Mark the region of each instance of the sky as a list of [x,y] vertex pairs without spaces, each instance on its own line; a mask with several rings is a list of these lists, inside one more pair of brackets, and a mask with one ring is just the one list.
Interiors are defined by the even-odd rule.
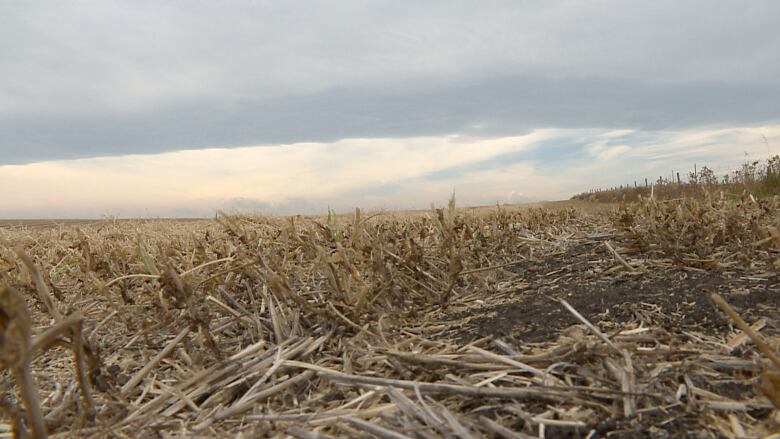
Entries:
[[0,1],[0,218],[52,218],[212,216],[216,210],[265,212],[274,214],[319,213],[327,210],[423,208],[446,202],[453,190],[461,205],[508,203],[567,198],[586,189],[643,181],[705,164],[724,174],[744,161],[780,154],[780,3],[775,1],[498,1],[391,1],[353,0],[284,2],[274,1]]

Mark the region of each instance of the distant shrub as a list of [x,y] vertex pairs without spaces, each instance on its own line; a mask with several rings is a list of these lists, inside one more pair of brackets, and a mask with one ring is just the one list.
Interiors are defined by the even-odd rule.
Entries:
[[689,197],[702,198],[708,193],[722,193],[731,198],[738,198],[747,194],[759,198],[769,197],[780,194],[780,156],[776,155],[763,162],[759,161],[747,162],[740,166],[737,170],[719,177],[714,171],[706,166],[688,173],[687,177],[684,181],[679,174],[674,178],[668,178],[660,177],[652,182],[646,180],[641,184],[628,185],[605,189],[597,189],[575,195],[572,199],[596,202],[634,202],[644,198],[652,197],[659,200],[663,200]]

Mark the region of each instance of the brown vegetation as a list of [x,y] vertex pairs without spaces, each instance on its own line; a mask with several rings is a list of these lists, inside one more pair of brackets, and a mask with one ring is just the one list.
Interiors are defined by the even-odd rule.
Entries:
[[[323,218],[236,216],[220,215],[216,222],[104,222],[61,227],[0,229],[0,344],[2,348],[0,396],[7,427],[20,435],[72,437],[222,437],[226,435],[312,437],[667,437],[689,432],[703,436],[758,436],[776,429],[771,372],[758,387],[762,370],[772,370],[750,345],[748,336],[730,330],[727,319],[715,311],[707,315],[721,320],[721,326],[661,325],[669,316],[645,311],[615,319],[598,305],[602,289],[587,290],[595,302],[579,301],[572,287],[589,281],[593,288],[660,277],[672,267],[740,274],[726,290],[745,287],[740,278],[773,275],[779,244],[773,231],[778,206],[772,201],[735,203],[722,198],[694,202],[662,203],[652,200],[609,215],[575,209],[497,208],[466,211],[451,206],[421,214],[363,214]],[[464,322],[490,318],[486,309],[531,298],[571,319],[565,327],[552,324],[529,341],[523,334],[475,333]],[[740,311],[758,331],[764,327],[772,350],[778,341],[771,315],[754,315],[756,301],[744,299]],[[748,384],[731,392],[707,383]],[[569,284],[560,295],[551,286]]]
[[732,198],[738,198],[746,194],[751,194],[756,197],[761,198],[769,196],[780,195],[780,156],[776,155],[764,161],[746,162],[733,172],[719,176],[711,169],[705,166],[695,169],[684,177],[678,173],[668,178],[661,176],[655,181],[646,179],[642,182],[635,182],[631,185],[627,185],[606,189],[596,189],[576,195],[571,199],[595,202],[607,202],[611,203],[626,202],[632,202],[651,197],[660,200],[686,198],[699,198],[708,193],[720,193]]

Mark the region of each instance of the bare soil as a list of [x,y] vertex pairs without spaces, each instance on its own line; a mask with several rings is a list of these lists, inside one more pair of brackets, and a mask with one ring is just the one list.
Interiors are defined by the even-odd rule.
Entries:
[[600,324],[606,332],[614,325],[636,320],[648,326],[659,326],[672,333],[694,331],[717,335],[727,334],[731,329],[731,323],[710,300],[711,293],[720,293],[749,323],[764,317],[769,321],[764,333],[777,333],[780,314],[780,277],[775,273],[763,276],[749,276],[739,272],[695,271],[678,267],[651,268],[639,274],[631,274],[621,271],[604,275],[604,268],[614,264],[601,239],[585,239],[563,252],[506,268],[521,278],[525,284],[502,302],[453,313],[449,317],[454,321],[460,321],[460,338],[465,341],[487,336],[503,337],[521,343],[552,341],[566,328],[579,323],[576,318],[563,307],[557,299],[564,299],[594,324]]

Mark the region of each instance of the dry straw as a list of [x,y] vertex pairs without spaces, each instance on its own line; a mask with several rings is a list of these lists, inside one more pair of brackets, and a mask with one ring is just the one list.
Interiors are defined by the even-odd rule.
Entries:
[[583,242],[609,238],[601,274],[642,276],[653,267],[654,258],[673,258],[696,269],[754,261],[770,268],[777,249],[769,218],[777,212],[773,202],[733,203],[716,199],[659,204],[653,200],[621,210],[617,231],[604,215],[569,209],[490,208],[461,210],[454,207],[418,212],[286,218],[220,215],[215,222],[121,221],[86,223],[76,226],[0,229],[0,272],[5,272],[0,298],[0,360],[9,373],[0,388],[8,421],[18,436],[87,437],[208,437],[243,436],[428,438],[433,437],[589,437],[690,428],[706,436],[762,435],[772,430],[771,402],[758,393],[740,400],[702,388],[705,380],[757,379],[759,372],[745,336],[729,345],[727,334],[679,333],[629,322],[604,329],[604,322],[592,321],[566,301],[558,303],[582,323],[540,343],[473,337],[460,332],[451,310],[476,310],[480,303],[510,300],[524,280],[510,269],[527,261],[553,260]]

